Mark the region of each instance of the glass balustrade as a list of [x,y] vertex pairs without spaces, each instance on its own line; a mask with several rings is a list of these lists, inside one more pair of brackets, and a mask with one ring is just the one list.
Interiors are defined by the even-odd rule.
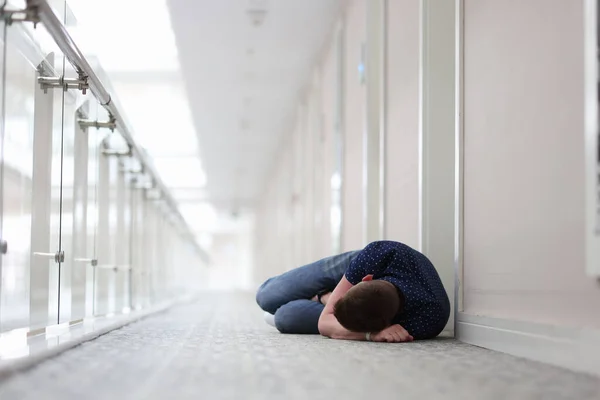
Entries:
[[[59,86],[70,80],[78,80],[79,74],[41,23],[34,29],[32,22],[6,23],[5,19],[0,22],[0,99],[2,103],[0,121],[0,238],[3,242],[0,269],[0,333],[23,328],[33,332],[58,324],[75,324],[90,318],[116,315],[153,306],[183,293],[192,279],[200,279],[199,271],[203,262],[191,237],[151,171],[143,167],[139,154],[132,153],[124,137],[132,133],[123,131],[126,124],[117,122],[116,129],[98,128],[92,123],[109,121],[111,116],[90,90],[85,93],[71,86],[66,90]],[[64,1],[50,1],[53,11],[68,31],[76,28],[77,22]],[[107,89],[110,83],[99,62],[82,47],[82,52]],[[25,6],[24,2],[13,1],[7,4],[5,9],[19,9]],[[122,119],[127,113],[127,109],[118,109]]]

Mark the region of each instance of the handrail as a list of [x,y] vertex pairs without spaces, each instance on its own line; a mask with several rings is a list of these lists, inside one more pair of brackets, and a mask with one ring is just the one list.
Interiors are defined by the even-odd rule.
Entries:
[[104,85],[91,66],[69,33],[67,29],[54,12],[47,0],[27,0],[28,7],[36,7],[39,20],[44,26],[49,34],[70,63],[81,76],[87,78],[90,91],[115,120],[118,131],[130,148],[132,153],[140,162],[144,171],[150,175],[154,184],[160,191],[162,197],[170,207],[181,224],[200,255],[207,262],[209,257],[197,242],[189,226],[181,214],[175,201],[161,179],[154,166],[145,153],[138,145],[131,134],[131,129],[110,96]]

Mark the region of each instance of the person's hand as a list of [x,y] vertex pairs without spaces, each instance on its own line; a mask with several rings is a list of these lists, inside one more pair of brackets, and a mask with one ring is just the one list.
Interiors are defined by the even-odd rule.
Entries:
[[[326,305],[331,295],[331,292],[321,295],[321,300],[320,302],[324,305]],[[314,301],[319,302],[318,296],[316,295],[310,300]]]
[[371,335],[371,341],[376,342],[392,342],[396,343],[401,342],[408,342],[413,341],[413,337],[399,324],[395,324],[390,326],[379,332],[375,333]]
[[328,301],[331,296],[331,292],[324,294],[321,297],[321,303],[324,305],[326,305]]

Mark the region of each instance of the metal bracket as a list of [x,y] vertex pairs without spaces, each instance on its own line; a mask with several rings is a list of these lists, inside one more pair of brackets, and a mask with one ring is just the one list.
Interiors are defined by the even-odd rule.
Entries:
[[50,77],[42,76],[38,77],[38,82],[42,90],[47,93],[48,89],[60,88],[67,92],[70,89],[77,89],[81,91],[84,96],[89,88],[87,75],[80,74],[78,78],[65,78],[64,76],[56,77]]
[[597,187],[596,196],[596,221],[595,234],[600,236],[600,136],[598,139],[598,163],[596,171],[596,183]]
[[150,190],[154,188],[154,186],[145,184],[135,184],[133,187],[133,189],[140,190]]
[[78,122],[82,130],[83,129],[93,128],[100,129],[109,129],[113,133],[116,128],[116,120],[111,114],[108,121],[101,121],[95,120],[97,121],[87,120],[79,120]]
[[102,151],[102,154],[107,156],[111,156],[124,157],[132,155],[131,151],[124,152],[120,152],[112,150],[108,150],[108,149]]
[[125,271],[131,270],[131,267],[127,265],[116,265],[112,264],[100,265],[97,264],[92,266],[102,269],[111,270],[116,273],[120,270],[127,270]]
[[126,174],[130,174],[135,175],[140,174],[144,172],[144,170],[140,168],[141,169],[131,169],[123,168],[119,171]]
[[98,264],[98,260],[96,259],[81,258],[77,258],[73,261],[87,263],[89,263],[92,267],[96,267]]
[[37,6],[29,5],[24,9],[14,10],[9,10],[5,9],[6,2],[0,9],[0,19],[4,20],[9,26],[14,22],[32,22],[35,29],[40,21],[38,8]]
[[65,259],[65,256],[64,251],[60,250],[62,251],[58,251],[55,253],[50,253],[34,252],[33,254],[37,256],[52,258],[54,258],[55,263],[64,263]]

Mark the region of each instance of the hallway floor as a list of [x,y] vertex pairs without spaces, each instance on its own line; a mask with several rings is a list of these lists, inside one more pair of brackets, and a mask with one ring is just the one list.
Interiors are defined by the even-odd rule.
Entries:
[[0,398],[4,400],[53,399],[315,399],[451,399],[600,399],[600,379],[460,343],[452,339],[441,339],[403,344],[382,344],[330,340],[317,336],[282,335],[265,323],[251,296],[239,294],[207,295],[197,303],[181,306],[125,327],[68,351],[29,370],[15,375],[0,383]]

